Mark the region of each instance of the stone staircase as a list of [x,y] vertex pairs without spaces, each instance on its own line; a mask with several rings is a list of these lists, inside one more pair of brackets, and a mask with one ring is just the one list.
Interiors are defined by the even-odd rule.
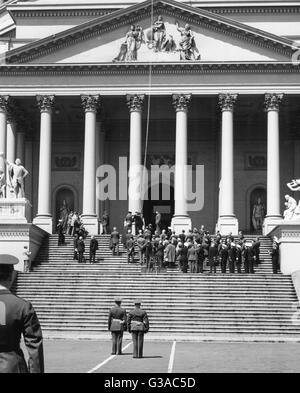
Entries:
[[[57,247],[57,235],[52,235],[45,240],[31,273],[18,275],[14,288],[17,295],[31,300],[39,316],[46,337],[93,337],[107,332],[107,315],[115,296],[122,296],[124,308],[131,309],[134,298],[140,298],[149,315],[152,334],[166,335],[170,338],[177,336],[186,337],[220,339],[265,339],[269,340],[300,339],[300,324],[294,323],[298,303],[291,277],[272,274],[271,260],[267,252],[271,245],[270,238],[261,237],[261,264],[257,267],[255,275],[221,274],[219,266],[217,275],[209,275],[207,266],[203,274],[184,274],[175,269],[170,269],[160,273],[143,273],[139,264],[128,264],[126,254],[122,245],[120,246],[121,256],[112,256],[109,247],[109,236],[98,236],[99,250],[96,256],[99,261],[95,264],[80,264],[73,260],[73,242],[71,237],[66,237],[67,245]],[[88,252],[89,237],[86,242]]]

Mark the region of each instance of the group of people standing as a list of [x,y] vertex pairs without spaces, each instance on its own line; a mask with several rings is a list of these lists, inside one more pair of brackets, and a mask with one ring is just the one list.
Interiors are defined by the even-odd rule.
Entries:
[[[178,236],[171,229],[159,231],[159,226],[154,233],[147,226],[144,231],[140,229],[136,237],[133,236],[131,229],[128,229],[124,240],[124,244],[127,250],[128,263],[135,263],[136,253],[138,256],[138,262],[147,269],[145,271],[157,271],[159,272],[167,267],[175,267],[177,261],[180,270],[184,273],[203,273],[205,265],[210,267],[210,273],[216,273],[219,265],[221,273],[244,273],[255,274],[255,266],[260,265],[260,249],[261,245],[258,236],[254,241],[245,238],[241,231],[236,239],[230,234],[223,238],[219,232],[213,237],[202,225],[199,231],[196,227],[187,233],[183,230]],[[274,241],[271,253],[273,270],[275,274],[278,272],[279,254],[279,246],[278,242]],[[116,227],[113,236],[116,242],[118,241]]]

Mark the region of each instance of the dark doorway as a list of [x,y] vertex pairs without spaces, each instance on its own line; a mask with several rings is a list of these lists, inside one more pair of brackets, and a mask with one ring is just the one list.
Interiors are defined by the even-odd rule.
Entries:
[[64,187],[58,190],[56,194],[56,205],[55,203],[56,209],[56,213],[55,217],[56,219],[56,223],[57,223],[59,219],[65,219],[65,215],[69,212],[74,210],[74,206],[75,200],[74,193],[70,188]]
[[153,196],[152,192],[150,187],[148,193],[148,200],[144,201],[143,209],[143,213],[146,225],[152,224],[154,227],[155,221],[155,214],[158,210],[161,214],[162,225],[162,229],[167,229],[171,225],[171,221],[174,214],[174,205],[175,207],[174,198],[174,188],[170,185],[169,199],[167,200],[164,198],[165,194],[163,191],[163,187],[161,182],[158,187],[159,194],[159,198],[151,200],[151,195]]
[[257,187],[251,192],[250,197],[250,226],[251,232],[256,233],[261,233],[262,231],[262,225],[264,218],[266,214],[266,191],[265,189],[261,187]]

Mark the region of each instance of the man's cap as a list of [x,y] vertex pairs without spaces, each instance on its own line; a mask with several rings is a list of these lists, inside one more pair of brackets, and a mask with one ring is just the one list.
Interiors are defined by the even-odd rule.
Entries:
[[0,254],[0,265],[14,265],[19,263],[19,259],[11,255],[4,254]]
[[136,299],[134,302],[135,306],[136,304],[140,305],[141,304],[141,300],[140,299]]
[[117,303],[118,302],[122,302],[122,301],[121,297],[115,297],[114,301]]

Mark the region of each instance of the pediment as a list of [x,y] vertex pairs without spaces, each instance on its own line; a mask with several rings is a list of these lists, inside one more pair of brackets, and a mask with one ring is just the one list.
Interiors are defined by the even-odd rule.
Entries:
[[297,49],[291,41],[250,27],[204,10],[198,9],[170,0],[147,1],[93,20],[58,34],[42,39],[10,51],[6,53],[6,63],[65,63],[70,64],[124,62],[168,62],[187,61],[220,62],[289,61],[293,53]]

